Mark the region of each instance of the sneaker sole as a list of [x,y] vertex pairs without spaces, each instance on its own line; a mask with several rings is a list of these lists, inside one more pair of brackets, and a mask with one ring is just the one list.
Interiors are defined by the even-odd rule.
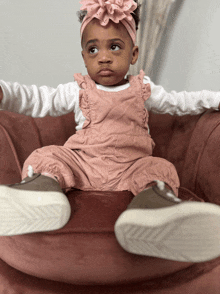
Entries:
[[16,189],[5,186],[1,186],[0,191],[0,236],[7,236],[18,235],[37,232],[50,231],[62,228],[69,220],[71,212],[71,207],[65,195],[59,192],[55,192],[29,191]]
[[208,203],[187,202],[161,209],[130,209],[123,212],[115,224],[115,235],[120,245],[128,252],[141,255],[150,256],[166,259],[185,262],[202,262],[214,259],[220,255],[220,207],[214,204]]

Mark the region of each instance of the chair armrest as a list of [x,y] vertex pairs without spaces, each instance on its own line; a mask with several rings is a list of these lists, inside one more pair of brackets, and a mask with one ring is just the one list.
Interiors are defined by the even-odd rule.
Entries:
[[150,129],[150,133],[156,145],[153,152],[153,156],[158,157],[164,158],[170,162],[174,164],[180,179],[182,178],[182,175],[186,156],[190,140],[198,121],[201,119],[201,115],[196,115],[176,116],[172,116],[168,114],[160,114],[150,113],[149,125]]
[[190,140],[185,160],[181,181],[182,186],[187,188],[192,191],[207,202],[215,203],[220,205],[220,190],[219,186],[220,172],[220,152],[219,148],[220,144],[220,112],[206,112],[200,119],[197,123]]

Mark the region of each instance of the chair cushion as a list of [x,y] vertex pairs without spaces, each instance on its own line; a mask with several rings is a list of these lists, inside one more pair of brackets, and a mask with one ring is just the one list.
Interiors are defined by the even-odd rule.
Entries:
[[[0,249],[1,259],[14,268],[22,272],[41,278],[74,284],[111,284],[146,281],[155,278],[188,268],[194,264],[189,263],[164,260],[157,258],[140,256],[124,251],[117,242],[114,233],[114,225],[118,217],[126,208],[134,196],[129,192],[87,192],[75,190],[68,193],[68,198],[71,204],[72,212],[71,219],[64,228],[53,232],[30,234],[25,235],[0,238]],[[184,199],[194,198],[193,194],[183,189],[180,193],[180,197]]]

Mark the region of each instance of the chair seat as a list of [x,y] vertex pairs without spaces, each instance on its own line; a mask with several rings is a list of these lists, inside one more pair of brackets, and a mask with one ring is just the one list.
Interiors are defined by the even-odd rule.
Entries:
[[[129,253],[122,249],[115,238],[114,229],[114,225],[118,217],[127,207],[133,197],[132,193],[127,191],[119,192],[102,192],[73,190],[69,192],[67,196],[71,205],[72,211],[71,218],[64,228],[51,232],[21,235],[22,236],[4,237],[0,238],[0,243],[1,259],[21,271],[34,276],[46,279],[75,284],[118,284],[146,281],[171,274],[171,273],[185,269],[193,265],[192,263],[178,262],[151,257],[141,256]],[[184,198],[192,198],[193,194],[183,189],[180,193],[180,197]]]

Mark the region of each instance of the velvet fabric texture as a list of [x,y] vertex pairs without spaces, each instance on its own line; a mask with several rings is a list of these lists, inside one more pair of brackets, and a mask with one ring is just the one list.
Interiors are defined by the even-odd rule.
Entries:
[[[48,294],[117,293],[183,294],[188,293],[198,294],[202,293],[211,294],[216,294],[220,292],[220,258],[208,262],[195,264],[171,261],[150,257],[139,256],[125,252],[116,241],[114,234],[114,224],[120,213],[124,211],[134,196],[129,192],[111,192],[93,191],[85,192],[77,190],[73,190],[66,193],[72,208],[72,214],[70,220],[64,228],[53,232],[31,234],[8,237],[0,237],[0,293]],[[150,114],[150,128],[152,137],[156,144],[153,154],[171,161],[175,166],[180,177],[181,187],[179,193],[179,197],[185,200],[207,201],[219,204],[220,198],[218,186],[220,158],[219,153],[220,135],[220,116],[218,112],[212,112],[197,116],[172,117],[168,115],[160,115]],[[57,117],[33,118],[0,110],[0,184],[12,184],[21,180],[21,168],[25,160],[35,149],[49,145],[63,145],[68,138],[75,132],[73,114]]]

